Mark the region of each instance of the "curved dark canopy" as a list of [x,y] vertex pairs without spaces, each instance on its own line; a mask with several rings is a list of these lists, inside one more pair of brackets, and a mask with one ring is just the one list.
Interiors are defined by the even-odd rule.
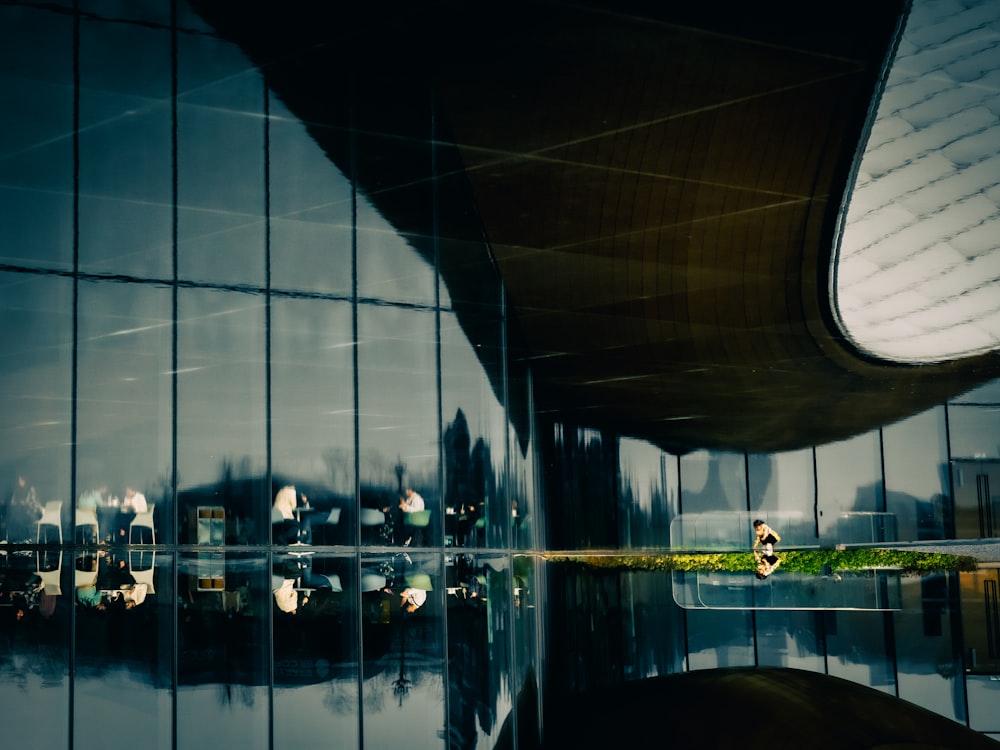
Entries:
[[[478,313],[499,303],[487,271],[499,269],[520,334],[517,362],[533,369],[536,409],[550,418],[649,440],[671,451],[707,447],[760,451],[791,449],[840,439],[918,412],[1000,374],[996,354],[941,365],[907,367],[868,361],[841,338],[830,314],[828,271],[843,194],[907,4],[902,0],[878,3],[851,0],[830,4],[709,2],[698,4],[619,2],[473,4],[451,2],[356,4],[209,2],[197,4],[219,34],[238,43],[263,71],[268,85],[309,128],[321,147],[419,251],[438,257],[451,298],[471,336],[477,336]],[[439,144],[431,164],[427,142]]]

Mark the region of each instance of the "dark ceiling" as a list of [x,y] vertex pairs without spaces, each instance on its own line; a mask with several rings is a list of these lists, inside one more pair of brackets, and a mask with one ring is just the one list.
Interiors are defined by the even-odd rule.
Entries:
[[[313,137],[419,251],[437,255],[453,301],[474,336],[478,310],[496,303],[482,272],[488,262],[499,268],[519,330],[518,362],[533,370],[536,410],[545,418],[642,438],[674,452],[705,448],[763,451],[791,449],[838,440],[923,410],[1000,374],[997,354],[937,365],[901,366],[869,361],[842,339],[829,311],[828,272],[842,196],[907,3],[850,1],[838,3],[705,3],[690,7],[664,3],[384,3],[344,9],[317,3],[196,3],[220,35],[237,43],[262,70],[269,88],[308,126]],[[438,141],[430,188],[427,141]],[[483,238],[493,257],[483,257]]]

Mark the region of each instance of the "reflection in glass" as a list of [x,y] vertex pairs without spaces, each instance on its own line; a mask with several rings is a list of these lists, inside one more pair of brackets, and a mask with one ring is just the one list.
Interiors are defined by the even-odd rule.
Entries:
[[0,46],[0,96],[9,115],[0,119],[0,235],[4,240],[0,248],[0,262],[26,266],[71,269],[73,262],[73,140],[70,136],[74,128],[73,54],[73,17],[6,3],[0,9],[0,28],[3,32],[3,42]]
[[269,735],[267,678],[270,651],[265,613],[270,611],[270,576],[267,553],[239,553],[231,551],[179,553],[177,579],[178,620],[177,627],[177,679],[176,714],[184,719],[177,722],[177,747],[228,747],[267,748]]
[[212,35],[184,34],[179,35],[177,116],[178,274],[182,279],[263,287],[265,279],[265,211],[263,87],[260,75],[234,46],[224,43]]
[[[336,294],[350,297],[352,290],[351,183],[327,158],[302,122],[293,117],[279,100],[272,97],[270,105],[269,156],[269,185],[271,280],[272,288]],[[335,133],[327,131],[324,137],[335,138]]]
[[[497,345],[500,329],[500,319],[493,320],[494,340],[471,344],[453,313],[441,313],[442,407],[445,421],[443,437],[445,525],[446,542],[460,546],[495,547],[504,546],[509,525],[510,509],[499,493],[504,468],[506,424],[504,410],[494,392],[494,384],[500,380],[498,374],[484,372],[484,366],[499,367]],[[490,330],[489,323],[484,321],[475,328],[482,331]]]
[[319,555],[276,555],[271,562],[273,671],[274,749],[278,750],[326,746],[333,742],[337,747],[350,748],[359,746],[359,684],[357,563],[355,556]]
[[269,517],[270,498],[263,479],[266,465],[266,405],[264,299],[253,295],[198,289],[183,289],[178,291],[178,365],[177,382],[178,542],[199,543],[199,524],[209,517],[218,524],[227,542],[237,544],[261,543],[267,539],[268,527],[259,521]]
[[620,479],[619,498],[621,509],[621,544],[627,547],[668,546],[671,514],[662,490],[665,485],[663,474],[662,451],[646,442],[622,438],[619,442]]
[[378,211],[367,196],[359,195],[357,201],[357,255],[358,293],[361,298],[411,303],[430,306],[435,304],[435,287],[436,277],[433,264],[415,250],[408,242]]
[[[463,748],[491,748],[496,744],[500,727],[511,710],[511,621],[509,605],[512,579],[507,557],[459,553],[446,558],[448,658],[448,734],[451,746]],[[518,586],[518,601],[524,587]]]
[[82,19],[80,31],[80,194],[79,253],[81,270],[165,279],[172,275],[172,142],[170,105],[171,77],[171,38],[169,29]]
[[966,713],[961,676],[963,667],[961,654],[955,651],[952,629],[952,601],[959,601],[953,589],[959,577],[941,573],[903,579],[903,604],[901,612],[893,618],[897,665],[896,676],[898,697],[937,712],[956,721],[964,721]]
[[746,468],[744,454],[710,451],[697,451],[681,456],[680,462],[682,497],[682,508],[685,513],[713,510],[741,510],[747,508]]
[[1000,458],[1000,407],[991,406],[948,405],[947,409],[948,415],[952,458],[995,459]]
[[883,458],[885,482],[886,508],[896,519],[898,538],[907,540],[938,539],[945,538],[944,520],[950,500],[944,407],[939,407],[889,426],[883,429]]
[[14,493],[19,475],[25,477],[27,488],[18,491],[24,495],[32,487],[35,500],[29,513],[13,527],[7,529],[6,540],[11,541],[35,541],[39,504],[61,502],[66,511],[65,520],[71,507],[70,477],[72,345],[72,282],[68,279],[36,276],[31,274],[0,273],[0,350],[6,354],[0,370],[0,479],[5,502]]
[[[117,548],[98,551],[94,548],[78,553],[74,565],[76,613],[75,618],[75,661],[73,715],[74,746],[87,747],[99,737],[101,746],[113,750],[134,747],[139,735],[144,748],[171,748],[173,692],[172,688],[174,616],[173,554],[163,551]],[[108,731],[108,727],[131,726],[133,731]]]
[[827,656],[827,674],[891,693],[895,690],[895,671],[887,627],[892,615],[883,612],[837,611],[824,613]]
[[[886,540],[881,516],[871,516],[867,519],[858,514],[844,516],[851,511],[873,514],[885,511],[881,470],[880,436],[877,430],[840,442],[816,447],[816,472],[819,533],[822,539],[856,543]],[[846,472],[843,467],[852,467]]]
[[0,716],[4,717],[4,747],[67,747],[69,740],[70,661],[69,634],[73,596],[73,562],[69,553],[57,548],[3,556],[0,564],[0,619],[4,632],[4,648],[0,655]]
[[400,529],[402,518],[396,511],[402,491],[409,486],[423,497],[429,516],[429,524],[422,535],[427,543],[436,545],[441,537],[441,512],[438,494],[439,434],[434,317],[431,312],[378,306],[362,306],[359,311],[358,367],[364,376],[359,379],[359,449],[362,512],[389,509],[390,532],[384,534],[380,525],[368,526],[362,517],[362,541],[372,543],[403,543],[410,533]]
[[352,313],[349,303],[328,301],[276,298],[272,300],[271,327],[271,436],[272,480],[275,490],[283,484],[295,484],[316,510],[310,520],[317,530],[317,541],[327,544],[353,543],[355,538],[354,399]]
[[445,724],[445,661],[443,595],[440,554],[400,554],[363,556],[361,565],[362,715],[364,744],[373,747],[439,747],[441,742],[440,733]]
[[171,411],[172,306],[170,290],[145,285],[81,282],[79,288],[77,408],[77,465],[78,509],[94,510],[101,517],[100,539],[111,537],[122,543],[121,525],[114,519],[129,486],[135,489],[157,508],[161,524],[157,540],[164,543],[172,538],[164,525],[171,518],[172,488],[171,465],[172,458]]

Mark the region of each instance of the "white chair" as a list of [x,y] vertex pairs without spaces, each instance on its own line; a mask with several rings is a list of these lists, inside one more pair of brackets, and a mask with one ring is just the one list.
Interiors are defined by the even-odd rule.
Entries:
[[[137,513],[130,523],[129,528],[129,544],[142,543],[143,533],[144,528],[149,530],[150,544],[155,544],[155,533],[153,516],[154,504],[149,504],[146,511],[141,513]],[[139,533],[139,542],[134,541],[133,534],[137,529]]]
[[45,593],[54,596],[61,595],[62,550],[59,550],[54,568],[49,564],[48,559],[50,554],[40,551],[36,553],[36,569],[35,574],[41,579]]
[[85,542],[81,541],[81,543],[95,543],[100,540],[99,525],[96,510],[88,508],[83,509],[77,509],[75,513],[75,531],[77,540],[82,540],[83,536],[81,531],[89,529],[92,536],[92,542]]
[[[55,527],[57,531],[59,544],[61,545],[63,541],[61,519],[61,513],[62,501],[48,501],[45,506],[41,518],[37,521],[36,528],[36,543],[42,544],[42,526]],[[49,543],[48,534],[46,530],[45,543]]]
[[137,584],[146,584],[148,594],[155,594],[154,582],[155,566],[155,551],[132,550],[129,554],[129,570]]

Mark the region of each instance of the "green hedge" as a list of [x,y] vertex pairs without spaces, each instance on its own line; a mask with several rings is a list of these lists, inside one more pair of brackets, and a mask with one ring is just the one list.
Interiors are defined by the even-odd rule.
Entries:
[[[821,574],[826,566],[832,571],[860,570],[876,568],[897,568],[909,573],[968,571],[977,570],[977,561],[974,557],[956,555],[877,548],[857,548],[842,550],[793,550],[780,552],[781,565],[778,571]],[[757,566],[753,554],[748,552],[684,554],[680,553],[625,555],[603,554],[546,554],[546,559],[553,562],[596,568],[624,571],[687,571],[754,572]]]

